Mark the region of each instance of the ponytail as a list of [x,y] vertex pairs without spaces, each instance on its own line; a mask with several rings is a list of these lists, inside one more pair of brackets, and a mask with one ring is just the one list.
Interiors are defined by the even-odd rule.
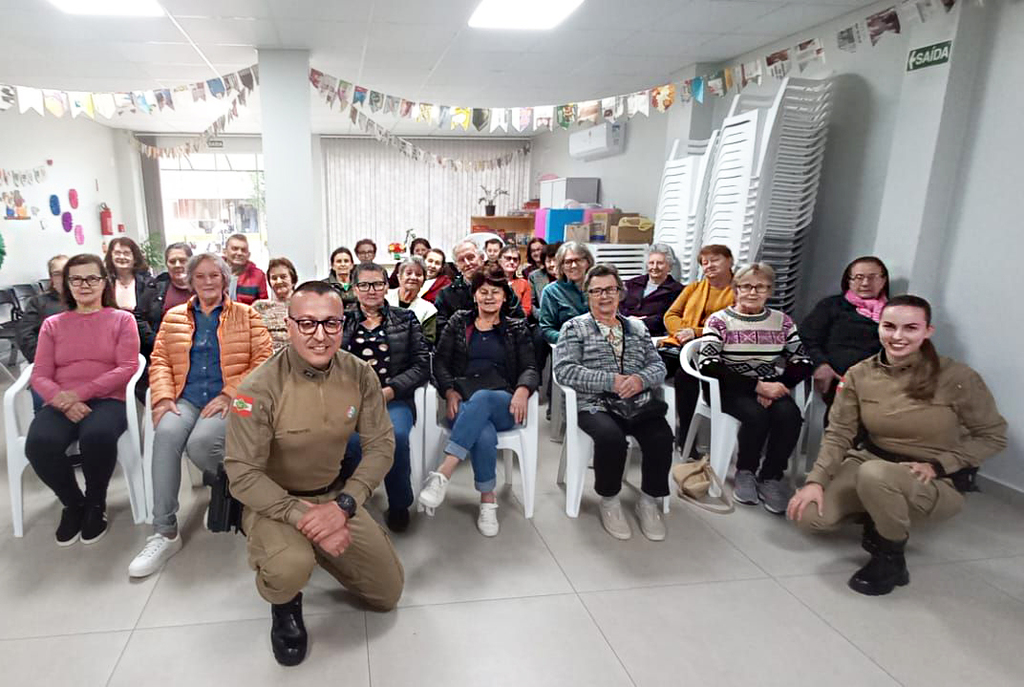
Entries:
[[[930,339],[926,339],[921,344],[920,351],[922,358],[922,363],[915,368],[907,387],[907,392],[910,397],[916,400],[929,401],[933,399],[938,383],[938,375],[940,368],[940,361],[936,348]],[[914,307],[922,310],[925,316],[926,325],[930,325],[932,315],[930,303],[922,297],[906,294],[894,297],[887,302],[882,310],[897,306],[905,306]]]

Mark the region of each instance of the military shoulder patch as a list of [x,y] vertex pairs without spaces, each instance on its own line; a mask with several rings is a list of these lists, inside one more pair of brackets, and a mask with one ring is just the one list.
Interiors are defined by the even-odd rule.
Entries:
[[841,377],[837,385],[837,392],[845,388],[845,377]]
[[253,408],[254,398],[239,394],[232,403],[232,408],[233,412],[241,416],[246,417],[251,416]]
[[355,406],[349,406],[349,407],[346,414],[348,419],[352,419],[356,416],[357,412],[357,410]]

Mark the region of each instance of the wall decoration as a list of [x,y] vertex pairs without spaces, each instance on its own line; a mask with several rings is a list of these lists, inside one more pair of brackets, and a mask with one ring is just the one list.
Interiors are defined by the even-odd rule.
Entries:
[[760,85],[762,78],[762,68],[760,60],[754,60],[741,65],[741,89],[746,87],[748,84],[753,83]]
[[481,131],[489,125],[490,121],[491,113],[490,109],[484,108],[475,108],[472,112],[472,122],[477,131]]
[[33,110],[40,115],[44,115],[43,96],[42,91],[32,88],[26,88],[17,86],[16,91],[19,107],[19,111],[22,115],[29,110]]
[[49,205],[51,212],[54,216],[58,216],[61,214],[60,203],[58,196],[54,194],[49,197]]
[[6,84],[0,84],[0,112],[6,111],[14,106],[16,102],[16,92],[14,87]]
[[366,88],[358,86],[356,86],[354,92],[352,100],[352,105],[364,105],[368,92]]
[[866,22],[869,36],[872,46],[876,45],[884,34],[891,32],[897,34],[901,33],[901,28],[899,18],[894,7],[890,7],[867,17]]
[[472,117],[472,113],[470,108],[458,107],[452,108],[451,123],[451,129],[453,130],[460,126],[464,130],[468,130],[469,125]]
[[74,226],[74,236],[77,244],[82,246],[85,242],[85,237],[83,228],[80,224]]
[[534,108],[534,130],[545,128],[549,130],[553,129],[554,115],[554,106],[541,106]]
[[651,104],[658,112],[664,112],[675,103],[676,89],[673,84],[668,84],[650,90],[651,98]]
[[816,38],[799,43],[795,48],[796,52],[795,59],[799,72],[802,73],[814,63],[818,63],[825,64],[824,51],[821,42]]
[[69,189],[69,204],[72,209],[77,209],[79,204],[78,192],[74,189]]
[[708,94],[720,97],[725,94],[725,79],[723,70],[707,76],[706,83],[706,89]]
[[73,220],[71,212],[64,212],[61,217],[62,225],[65,232],[70,232],[73,228]]
[[765,59],[769,74],[775,78],[781,80],[789,73],[791,66],[788,48],[769,54]]
[[375,113],[379,111],[383,104],[384,96],[381,92],[375,91],[371,91],[369,94],[369,105],[371,112]]
[[596,124],[600,113],[600,101],[596,100],[583,102],[578,104],[576,122],[581,125],[586,122]]
[[491,109],[490,124],[490,133],[499,130],[503,132],[507,132],[508,126],[509,110],[502,108]]
[[40,165],[30,169],[10,169],[0,168],[0,186],[7,186],[22,187],[42,183],[46,180],[47,174],[47,167],[52,165],[52,160],[47,160],[45,165]]
[[221,98],[225,96],[225,86],[222,80],[218,78],[219,79],[211,79],[206,82],[211,95],[217,98]]
[[30,220],[29,211],[21,194],[20,190],[16,190],[3,192],[0,196],[2,200],[4,208],[4,213],[3,218],[6,220]]

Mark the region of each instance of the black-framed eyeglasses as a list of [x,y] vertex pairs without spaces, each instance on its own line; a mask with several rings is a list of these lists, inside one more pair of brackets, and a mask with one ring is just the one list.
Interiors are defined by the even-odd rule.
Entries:
[[600,288],[597,287],[588,289],[588,293],[591,297],[610,296],[617,294],[620,290],[618,286],[611,286]]
[[81,276],[75,275],[68,278],[70,285],[77,287],[81,287],[84,283],[91,287],[94,287],[103,281],[103,277],[96,275]]
[[330,335],[336,335],[341,331],[343,323],[342,319],[334,318],[330,318],[323,320],[316,320],[308,318],[296,318],[289,315],[289,319],[295,323],[300,333],[307,336],[314,335],[318,327],[322,326],[325,334]]
[[384,291],[387,287],[387,282],[383,281],[378,281],[374,282],[359,282],[355,285],[358,290],[365,293],[371,291],[371,290],[377,292]]
[[758,284],[754,285],[750,284],[740,284],[735,287],[737,292],[744,293],[756,292],[758,294],[765,294],[769,292],[770,288],[767,284]]

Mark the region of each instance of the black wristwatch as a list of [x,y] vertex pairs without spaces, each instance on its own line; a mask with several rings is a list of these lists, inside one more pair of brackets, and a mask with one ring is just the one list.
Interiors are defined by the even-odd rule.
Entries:
[[346,493],[342,492],[338,496],[335,501],[339,508],[346,513],[347,517],[351,519],[355,516],[357,505],[353,497]]

